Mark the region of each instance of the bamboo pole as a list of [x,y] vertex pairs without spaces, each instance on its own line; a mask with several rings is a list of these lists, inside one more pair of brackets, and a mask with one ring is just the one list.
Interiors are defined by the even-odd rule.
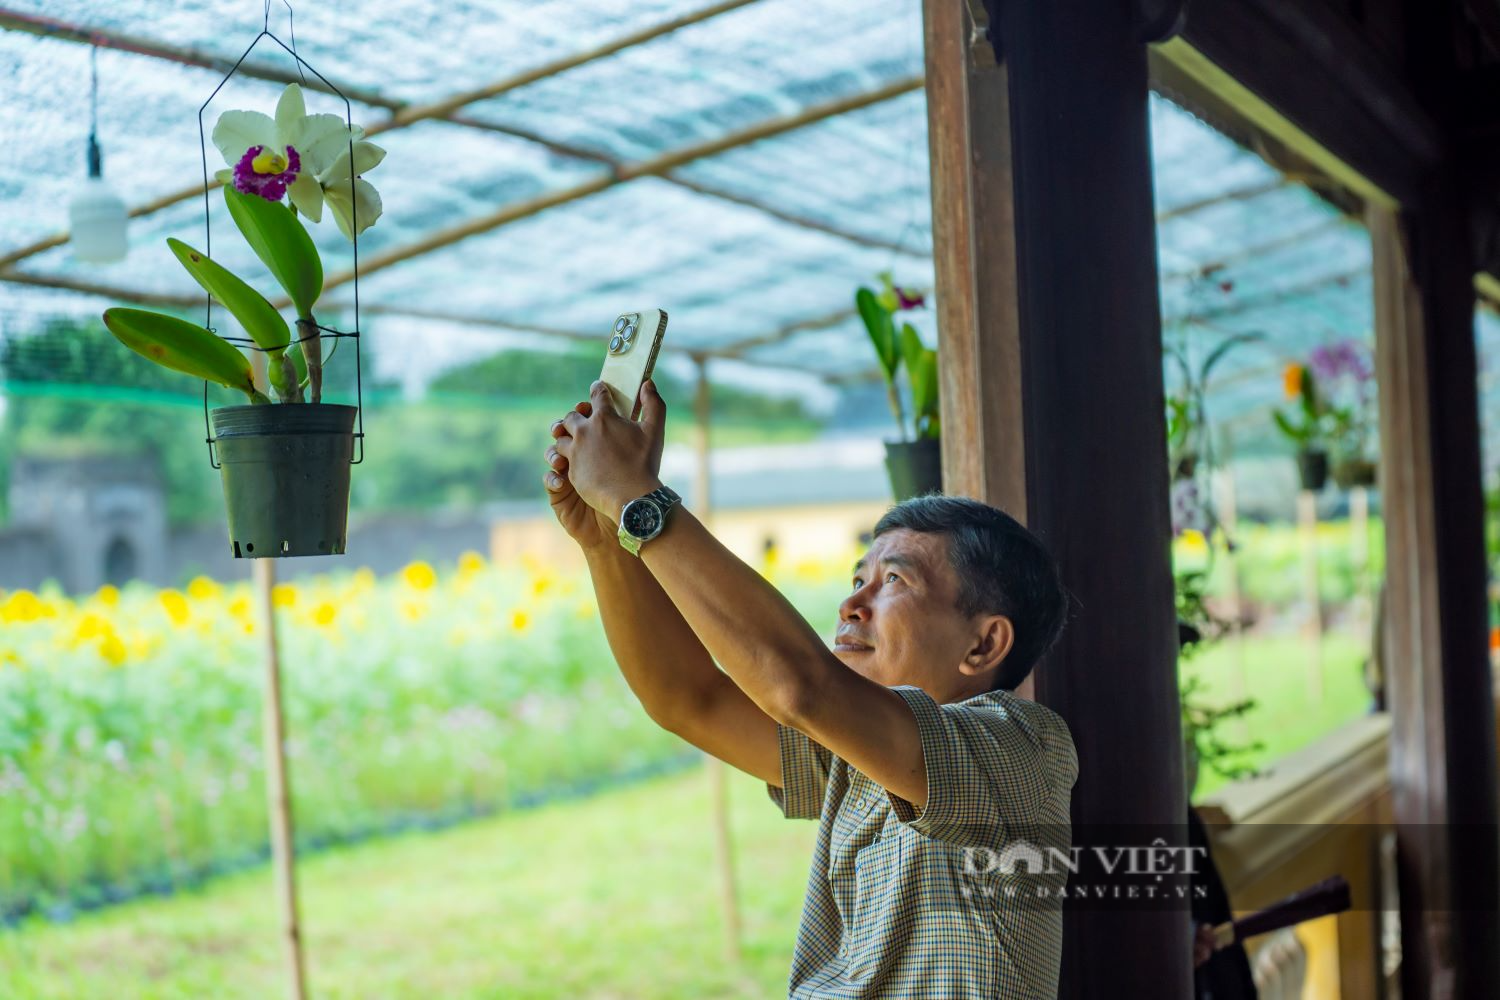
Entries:
[[261,602],[265,658],[264,748],[267,772],[267,788],[274,873],[281,916],[281,930],[286,964],[288,995],[292,1000],[305,1000],[307,995],[295,873],[295,856],[290,777],[285,755],[286,731],[282,703],[276,612],[274,603],[275,565],[271,559],[256,559],[252,561],[254,581]]
[[1298,523],[1303,552],[1304,584],[1304,599],[1309,603],[1310,615],[1307,630],[1310,657],[1308,665],[1307,685],[1310,701],[1315,706],[1321,706],[1324,694],[1322,651],[1324,625],[1321,607],[1319,580],[1317,529],[1317,495],[1309,490],[1298,490]]
[[[715,842],[715,858],[719,876],[721,909],[724,923],[726,958],[737,966],[742,960],[742,927],[734,869],[734,853],[729,826],[727,764],[712,756],[708,762]],[[710,484],[710,459],[711,391],[707,373],[708,357],[699,354],[694,356],[696,371],[696,388],[694,402],[696,421],[694,440],[695,454],[694,501],[698,518],[706,525],[712,525],[712,502]]]
[[196,296],[155,293],[77,279],[59,275],[49,275],[20,272],[0,267],[0,279],[7,282],[76,292],[144,305],[190,308],[204,304],[203,295]]
[[1258,183],[1218,193],[1161,210],[1156,215],[1158,222],[1164,222],[1197,212],[1220,204],[1254,199],[1290,186],[1289,182],[1284,178],[1279,177],[1273,181]]
[[[388,315],[456,323],[523,333],[529,333],[594,345],[599,341],[599,334],[578,330],[507,321],[503,318],[441,310],[414,309],[397,305],[374,304],[361,306],[361,312],[372,315]],[[786,368],[790,366],[751,361],[743,357],[744,350],[782,342],[797,333],[830,327],[854,315],[853,309],[843,309],[835,312],[789,323],[769,333],[715,348],[691,347],[676,347],[663,342],[662,351],[714,359],[738,360],[768,368]],[[871,367],[863,373],[873,378],[879,374],[878,368]],[[339,303],[338,308],[353,308],[348,303]]]
[[905,246],[897,242],[856,232],[775,206],[750,196],[734,192],[709,184],[668,173],[661,176],[664,181],[705,196],[750,208],[760,213],[797,227],[830,235],[847,242],[873,249],[884,250],[919,259],[930,259],[930,252]]
[[[590,179],[571,187],[507,205],[494,212],[442,230],[408,244],[371,256],[358,270],[363,277],[393,265],[535,215],[547,209],[576,201],[634,179],[658,176],[689,163],[780,135],[842,114],[868,107],[920,89],[924,83],[920,75],[892,81],[874,89],[808,107],[794,114],[766,120],[718,138],[675,150],[634,164],[624,164],[616,175]],[[354,270],[345,270],[325,278],[324,292],[349,282],[356,276]]]

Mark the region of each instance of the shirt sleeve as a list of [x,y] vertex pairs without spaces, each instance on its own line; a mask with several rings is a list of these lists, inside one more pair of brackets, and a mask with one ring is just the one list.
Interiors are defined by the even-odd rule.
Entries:
[[993,847],[1005,840],[1007,827],[1026,826],[1037,823],[1055,782],[1065,780],[1071,789],[1072,777],[1055,772],[1059,758],[1071,759],[1071,739],[1058,718],[1054,727],[1046,716],[1031,717],[1011,699],[940,705],[918,687],[903,686],[892,689],[906,701],[917,722],[926,771],[927,799],[920,814],[913,804],[888,791],[894,816],[906,826],[934,839],[970,847]]
[[782,779],[782,787],[767,783],[767,790],[771,798],[789,819],[820,819],[833,759],[831,752],[801,732],[777,723],[777,729]]

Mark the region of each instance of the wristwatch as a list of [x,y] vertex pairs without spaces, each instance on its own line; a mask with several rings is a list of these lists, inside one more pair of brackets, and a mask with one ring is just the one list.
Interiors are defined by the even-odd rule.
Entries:
[[625,504],[621,513],[618,530],[618,538],[623,548],[638,557],[641,546],[659,535],[665,526],[667,515],[681,500],[680,496],[668,487],[663,486]]

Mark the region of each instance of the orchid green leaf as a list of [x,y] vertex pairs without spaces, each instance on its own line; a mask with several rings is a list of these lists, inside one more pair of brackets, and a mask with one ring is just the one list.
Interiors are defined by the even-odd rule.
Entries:
[[258,346],[271,354],[273,361],[285,350],[291,340],[290,327],[269,301],[237,276],[192,247],[176,239],[168,238],[167,242],[182,265],[201,287],[227,308]]
[[936,437],[939,405],[938,394],[938,372],[936,352],[925,346],[915,328],[910,324],[903,324],[901,332],[901,346],[911,385],[914,419],[918,435],[922,437]]
[[206,328],[172,316],[132,308],[110,308],[103,313],[103,321],[112,334],[127,347],[161,366],[248,393],[252,402],[270,402],[255,389],[251,364],[241,352]]
[[1305,429],[1294,426],[1282,411],[1276,409],[1272,414],[1275,422],[1281,431],[1290,439],[1295,442],[1304,442],[1308,436]]
[[313,241],[301,224],[285,205],[253,195],[247,195],[226,187],[224,196],[231,215],[249,245],[289,296],[300,318],[311,317],[313,307],[322,291],[323,273],[321,261]]
[[870,289],[862,287],[856,293],[856,306],[874,347],[888,383],[894,382],[900,360],[894,327],[890,312],[882,308],[875,295]]

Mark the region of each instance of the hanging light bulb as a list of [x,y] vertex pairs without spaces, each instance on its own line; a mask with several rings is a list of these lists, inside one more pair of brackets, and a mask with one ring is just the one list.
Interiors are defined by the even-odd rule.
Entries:
[[128,250],[126,205],[102,179],[102,157],[97,138],[97,88],[96,49],[91,49],[91,126],[88,143],[88,179],[72,200],[69,206],[71,241],[75,256],[80,260],[93,263],[106,263],[124,259]]

